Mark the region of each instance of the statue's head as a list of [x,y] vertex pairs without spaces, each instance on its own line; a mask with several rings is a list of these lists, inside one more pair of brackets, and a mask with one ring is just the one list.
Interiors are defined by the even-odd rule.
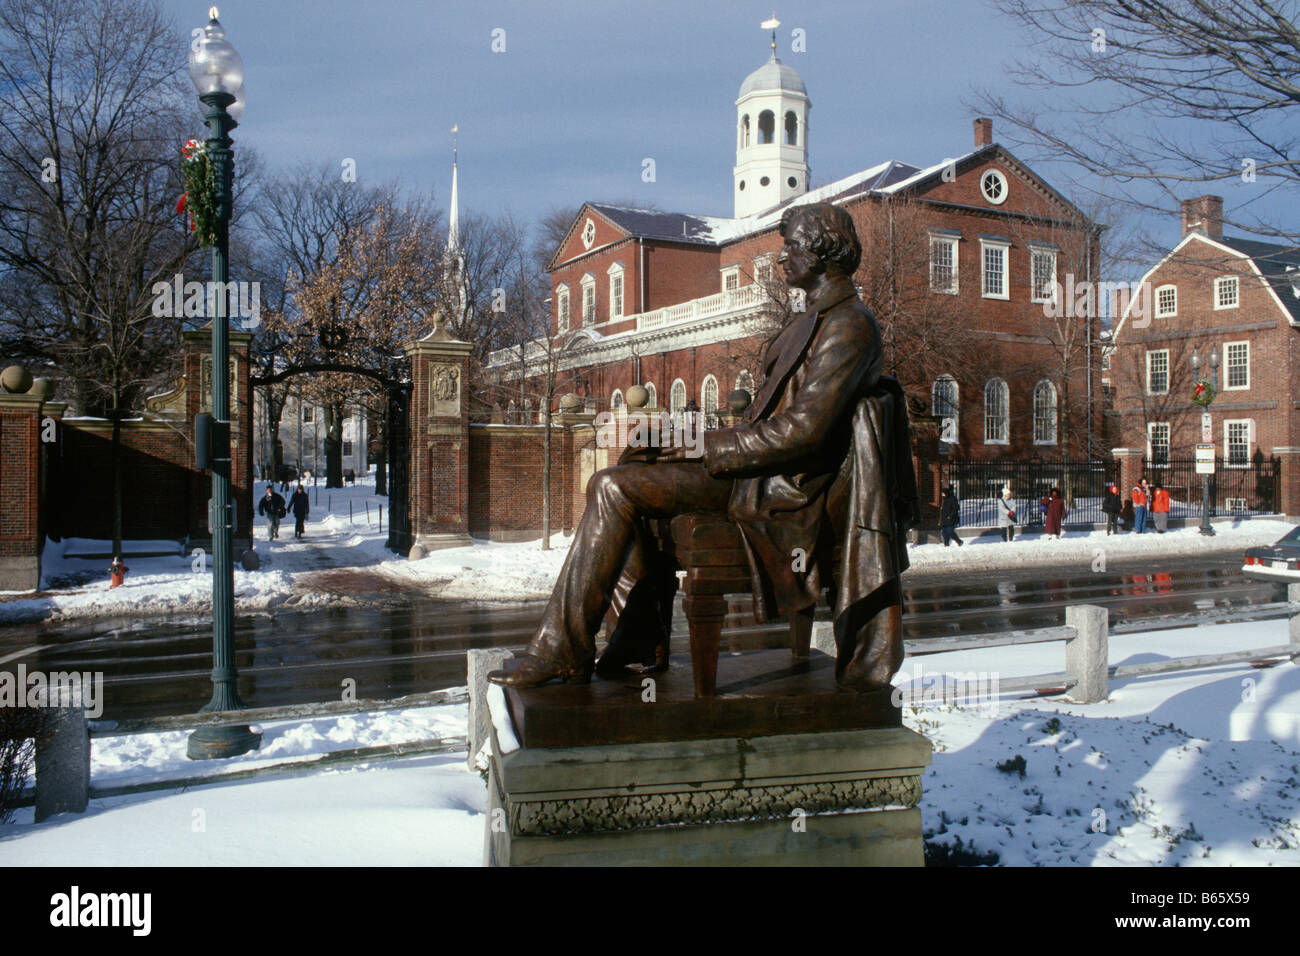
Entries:
[[861,261],[861,247],[851,215],[841,207],[826,203],[816,203],[793,207],[783,214],[779,229],[786,243],[778,259],[791,286],[807,289],[813,286],[820,277],[852,276]]

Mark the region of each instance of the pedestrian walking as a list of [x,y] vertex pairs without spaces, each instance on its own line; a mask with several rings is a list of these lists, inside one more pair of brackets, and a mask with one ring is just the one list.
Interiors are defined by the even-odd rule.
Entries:
[[1067,512],[1065,503],[1059,488],[1054,486],[1046,500],[1045,511],[1045,521],[1046,533],[1053,538],[1057,539],[1061,538],[1063,518]]
[[1142,478],[1136,486],[1132,489],[1131,496],[1134,512],[1134,533],[1143,533],[1146,525],[1147,509],[1149,501],[1148,486],[1145,478]]
[[998,522],[1001,529],[1002,538],[1003,542],[1010,542],[1014,540],[1016,512],[1012,504],[1010,486],[1003,487],[1002,497],[998,499]]
[[1160,482],[1156,481],[1153,486],[1151,509],[1154,522],[1157,533],[1161,534],[1166,533],[1171,502],[1169,493]]
[[960,520],[960,509],[959,502],[951,485],[947,485],[943,488],[940,506],[940,529],[943,542],[947,548],[953,540],[960,547],[963,543],[956,530]]
[[1107,487],[1101,508],[1107,517],[1106,535],[1117,534],[1119,530],[1119,522],[1123,509],[1123,505],[1116,484],[1111,483]]
[[300,482],[290,500],[289,507],[295,518],[295,538],[300,538],[304,536],[304,523],[309,514],[310,508],[309,496]]
[[285,501],[282,496],[277,493],[273,483],[267,485],[265,496],[260,501],[258,507],[258,513],[267,517],[269,528],[268,540],[278,540],[279,523],[286,513]]

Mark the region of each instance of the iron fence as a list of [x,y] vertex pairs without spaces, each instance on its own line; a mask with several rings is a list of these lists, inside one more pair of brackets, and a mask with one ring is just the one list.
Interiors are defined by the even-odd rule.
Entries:
[[[1211,515],[1236,515],[1243,516],[1279,513],[1281,504],[1280,458],[1267,459],[1258,454],[1254,459],[1228,460],[1216,458],[1214,474],[1208,476]],[[1170,518],[1201,518],[1204,476],[1195,473],[1195,460],[1190,458],[1163,458],[1144,460],[1144,473],[1149,482],[1160,482],[1169,493],[1171,500]]]
[[962,527],[995,527],[998,523],[998,500],[1006,487],[1010,487],[1017,526],[1042,526],[1045,520],[1045,500],[1053,488],[1059,488],[1066,503],[1067,511],[1064,522],[1066,526],[1105,523],[1102,507],[1106,484],[1119,478],[1118,464],[1112,460],[1051,460],[1039,459],[986,461],[941,458],[918,461],[919,489],[926,506],[923,510],[923,523],[930,528],[937,527],[939,497],[943,486],[951,485],[958,496]]

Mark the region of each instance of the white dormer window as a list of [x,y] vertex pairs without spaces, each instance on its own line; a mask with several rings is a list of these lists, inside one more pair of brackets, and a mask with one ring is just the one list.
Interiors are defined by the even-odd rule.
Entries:
[[595,277],[590,273],[586,273],[581,280],[582,290],[582,307],[581,326],[595,325]]
[[610,311],[609,316],[611,320],[622,317],[625,313],[624,308],[624,277],[625,269],[622,262],[614,262],[607,271],[610,285],[609,293]]
[[1155,289],[1155,318],[1161,318],[1174,317],[1177,312],[1177,288],[1173,285],[1165,285]]
[[1214,306],[1215,310],[1234,308],[1238,307],[1239,301],[1239,280],[1237,276],[1217,278],[1214,282]]
[[556,304],[557,327],[558,333],[566,333],[570,326],[570,301],[569,286],[565,283],[561,283],[556,288],[555,300]]

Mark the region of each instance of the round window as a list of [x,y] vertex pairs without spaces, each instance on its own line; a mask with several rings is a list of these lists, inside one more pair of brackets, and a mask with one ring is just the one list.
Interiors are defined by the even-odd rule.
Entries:
[[741,180],[743,181],[740,181],[738,187],[741,192],[745,189],[745,181]]
[[770,178],[766,176],[760,178],[760,185],[765,187],[770,184]]
[[997,205],[1002,204],[1007,199],[1008,185],[1006,178],[1000,171],[991,169],[983,173],[980,181],[982,194],[988,202]]
[[793,177],[789,177],[787,181],[790,188],[797,188],[797,178]]

